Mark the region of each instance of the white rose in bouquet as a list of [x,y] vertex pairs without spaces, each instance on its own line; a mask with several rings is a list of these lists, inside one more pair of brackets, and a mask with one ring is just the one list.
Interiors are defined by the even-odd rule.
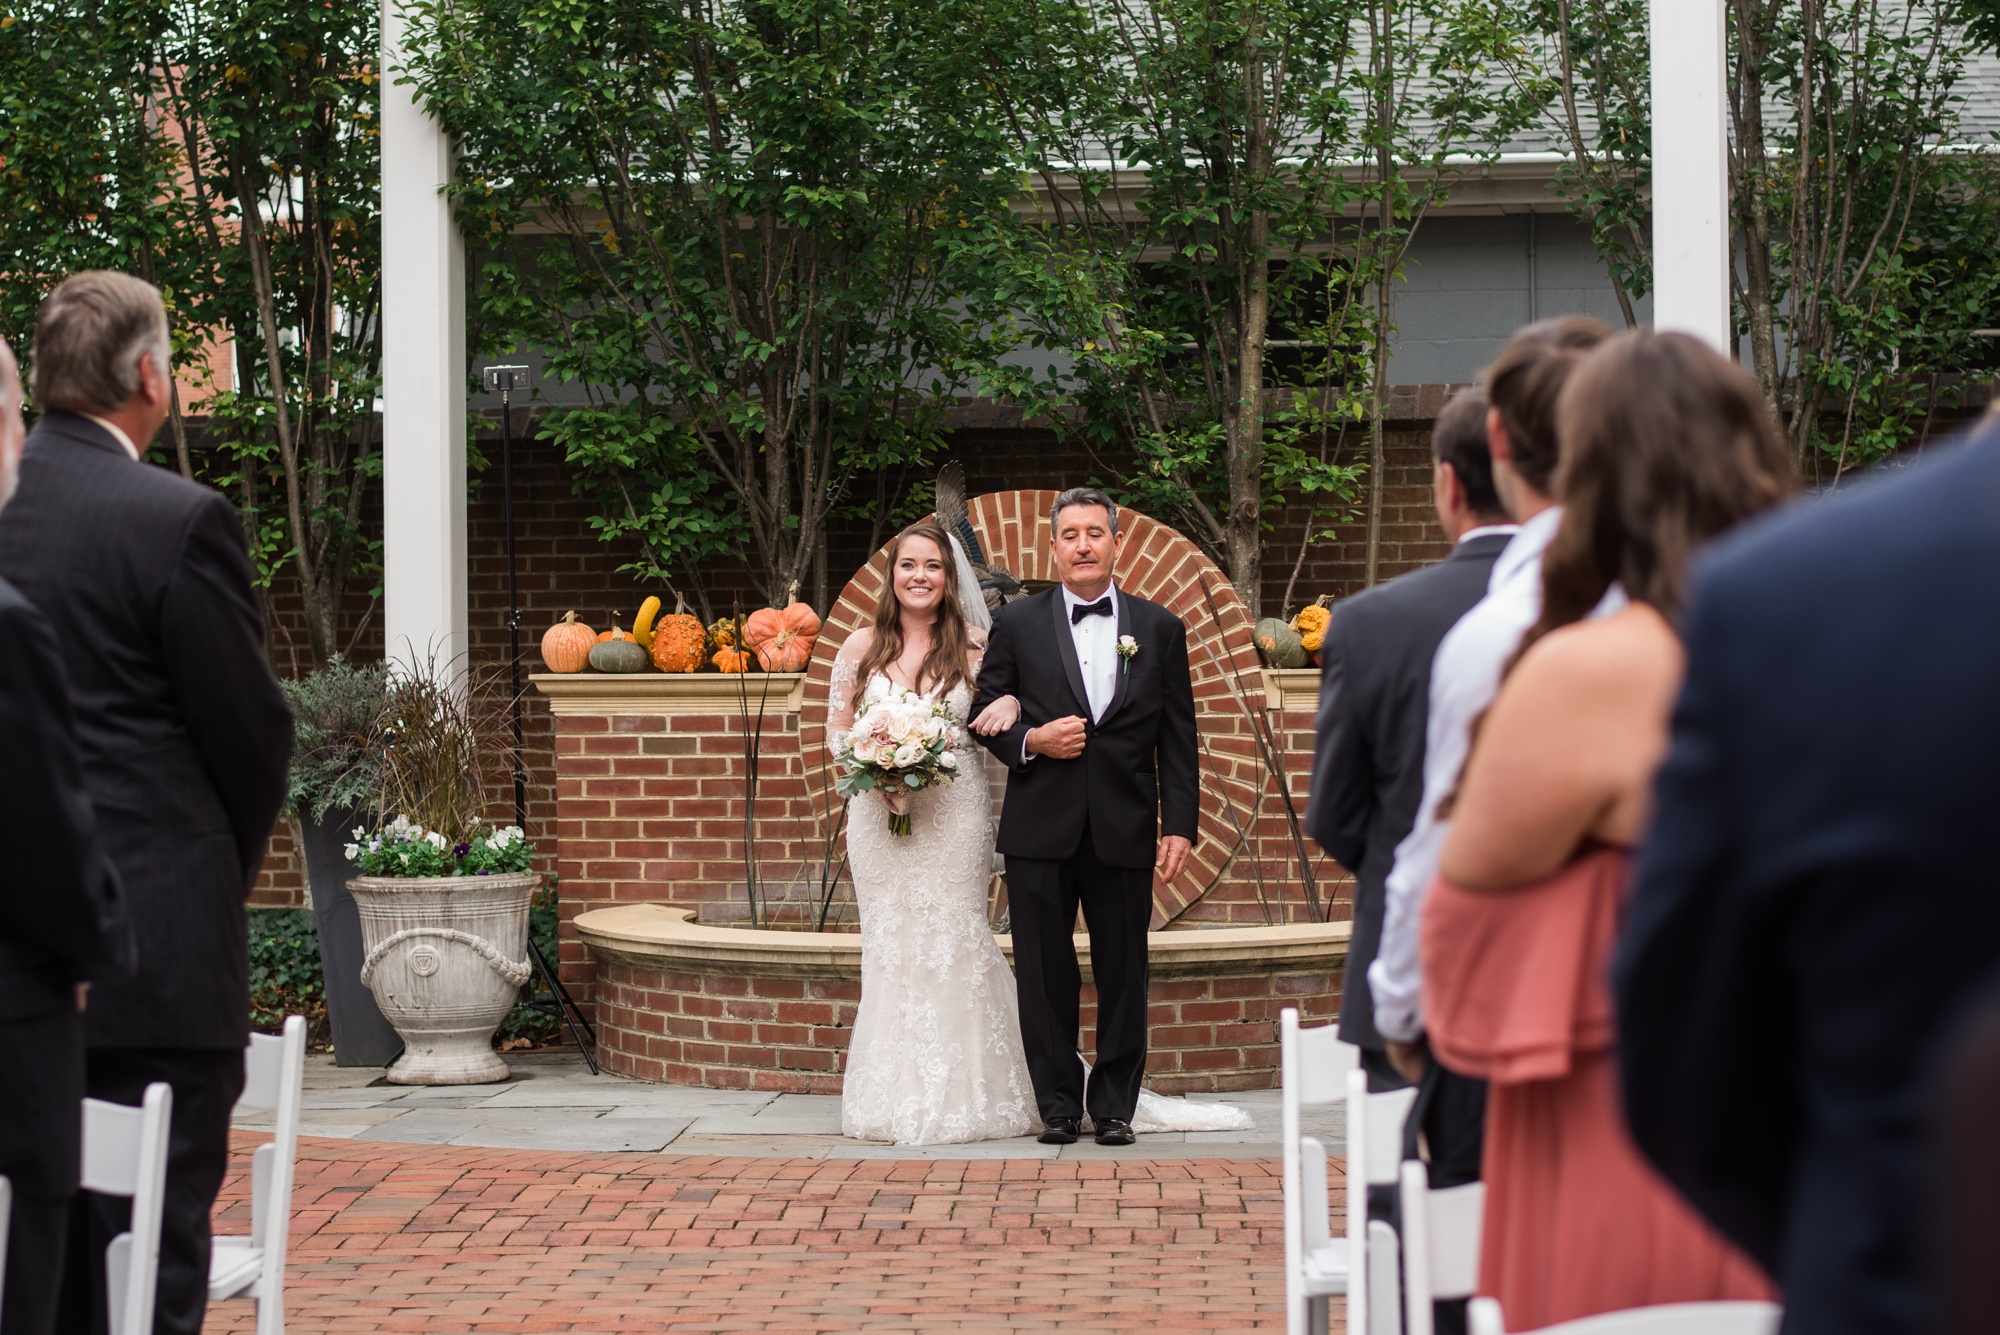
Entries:
[[956,770],[957,762],[954,754],[948,750],[937,757],[937,762],[940,767],[946,770]]
[[917,765],[927,754],[926,748],[918,741],[910,740],[897,748],[890,763],[897,769],[908,769]]

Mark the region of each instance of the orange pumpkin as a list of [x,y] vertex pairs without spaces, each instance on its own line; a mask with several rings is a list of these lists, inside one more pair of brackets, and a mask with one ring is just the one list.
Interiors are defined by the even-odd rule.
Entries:
[[766,608],[753,613],[745,620],[743,631],[745,643],[756,652],[759,662],[766,671],[787,672],[803,670],[810,659],[821,625],[820,620],[808,605],[794,601],[784,609]]
[[754,658],[749,651],[725,648],[717,651],[712,657],[712,661],[722,673],[744,673],[749,671]]
[[614,611],[611,629],[597,635],[596,642],[601,643],[609,641],[620,636],[631,637],[618,627],[616,620],[618,614]]
[[575,673],[583,671],[588,665],[589,653],[597,638],[591,627],[577,620],[577,615],[573,610],[566,613],[561,621],[548,629],[541,638],[540,649],[544,663],[550,671],[558,673]]
[[685,611],[684,601],[677,596],[676,612],[660,618],[654,623],[651,648],[652,663],[663,672],[688,673],[696,671],[702,665],[706,643],[706,633],[698,619]]

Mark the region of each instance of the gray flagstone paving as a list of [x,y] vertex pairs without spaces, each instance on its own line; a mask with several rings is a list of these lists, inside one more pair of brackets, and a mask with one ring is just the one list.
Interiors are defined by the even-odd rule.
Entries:
[[[511,1080],[491,1086],[413,1087],[383,1084],[376,1068],[339,1068],[325,1054],[307,1057],[301,1133],[316,1137],[520,1149],[802,1158],[999,1159],[1258,1158],[1279,1154],[1280,1097],[1276,1091],[1192,1095],[1194,1101],[1232,1103],[1248,1112],[1256,1125],[1245,1131],[1143,1134],[1133,1147],[1100,1147],[1087,1138],[1070,1147],[1043,1146],[1030,1137],[957,1146],[909,1147],[858,1141],[841,1136],[839,1096],[695,1089],[638,1082],[611,1075],[592,1076],[576,1053],[510,1054]],[[1309,1112],[1303,1128],[1338,1155],[1345,1145],[1340,1108]],[[269,1129],[274,1115],[263,1110],[237,1116],[240,1129]]]

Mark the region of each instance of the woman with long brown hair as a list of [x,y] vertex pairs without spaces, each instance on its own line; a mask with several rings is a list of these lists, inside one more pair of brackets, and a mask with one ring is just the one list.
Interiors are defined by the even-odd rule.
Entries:
[[[1003,696],[974,719],[968,718],[984,645],[984,602],[952,540],[938,523],[927,519],[901,530],[887,547],[888,583],[871,624],[852,633],[836,656],[829,699],[829,745],[851,729],[857,713],[895,692],[906,691],[943,709],[955,733],[950,753],[961,774],[957,781],[888,799],[872,789],[851,800],[846,839],[862,935],[862,995],[851,1038],[843,1087],[843,1132],[858,1138],[909,1144],[951,1143],[1025,1135],[1035,1124],[1035,1105],[1020,1034],[1015,982],[986,922],[992,867],[991,805],[982,755],[967,730],[993,735],[1013,726],[1019,703]],[[892,833],[888,818],[891,809],[910,816],[909,834]]]
[[1490,1081],[1483,1172],[1487,1190],[1479,1291],[1500,1299],[1510,1328],[1530,1329],[1599,1312],[1667,1302],[1771,1296],[1765,1278],[1643,1162],[1625,1127],[1618,1094],[1608,973],[1632,849],[1646,835],[1653,773],[1662,757],[1685,659],[1675,627],[1694,550],[1726,529],[1780,502],[1792,489],[1790,459],[1749,379],[1705,345],[1684,335],[1632,332],[1607,342],[1573,373],[1559,403],[1561,527],[1543,560],[1544,612],[1528,633],[1469,757],[1422,928],[1424,1003],[1433,1053],[1449,1068]]

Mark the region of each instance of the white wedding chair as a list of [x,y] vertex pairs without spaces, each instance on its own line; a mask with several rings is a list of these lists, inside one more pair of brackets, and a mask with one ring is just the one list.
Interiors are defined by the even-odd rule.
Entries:
[[[1653,1305],[1605,1313],[1541,1328],[1533,1335],[1775,1335],[1783,1310],[1776,1304],[1754,1301],[1720,1301]],[[1507,1335],[1500,1303],[1491,1298],[1475,1298],[1469,1306],[1468,1323],[1470,1335]]]
[[306,1019],[296,1015],[286,1018],[281,1037],[253,1034],[245,1051],[245,1084],[237,1108],[276,1109],[275,1138],[255,1150],[252,1161],[252,1223],[250,1236],[214,1236],[209,1277],[210,1302],[248,1294],[256,1302],[256,1335],[282,1335],[284,1320],[284,1283],[307,1032]]
[[[1405,1125],[1418,1093],[1413,1085],[1385,1093],[1369,1093],[1366,1072],[1356,1069],[1348,1073],[1347,1128],[1349,1191],[1352,1200],[1358,1179],[1363,1202],[1370,1187],[1396,1188],[1403,1150]],[[1366,1221],[1366,1271],[1348,1295],[1349,1327],[1366,1335],[1402,1335],[1401,1289],[1402,1243],[1394,1227],[1385,1220]],[[1350,1212],[1349,1238],[1357,1237],[1356,1215]]]
[[[1316,1335],[1326,1329],[1328,1300],[1340,1294],[1347,1298],[1349,1335],[1399,1335],[1395,1309],[1397,1252],[1395,1232],[1386,1222],[1367,1220],[1367,1185],[1394,1183],[1403,1121],[1416,1094],[1413,1089],[1369,1095],[1356,1048],[1339,1040],[1335,1026],[1301,1028],[1297,1010],[1287,1007],[1280,1016],[1283,1114],[1283,1167],[1288,1335]],[[1345,1238],[1331,1237],[1326,1152],[1321,1142],[1300,1133],[1301,1109],[1345,1102],[1348,1191]],[[1356,1256],[1365,1261],[1358,1269],[1351,1262]],[[1387,1295],[1385,1304],[1370,1295]]]
[[1401,1164],[1399,1186],[1402,1229],[1405,1335],[1433,1335],[1433,1302],[1471,1297],[1477,1284],[1486,1185],[1478,1182],[1434,1190],[1428,1184],[1428,1166],[1412,1159]]
[[83,1102],[82,1188],[102,1194],[132,1198],[131,1227],[112,1240],[105,1253],[110,1335],[151,1335],[160,1247],[172,1093],[169,1085],[158,1082],[148,1085],[141,1105],[137,1108],[86,1098]]

